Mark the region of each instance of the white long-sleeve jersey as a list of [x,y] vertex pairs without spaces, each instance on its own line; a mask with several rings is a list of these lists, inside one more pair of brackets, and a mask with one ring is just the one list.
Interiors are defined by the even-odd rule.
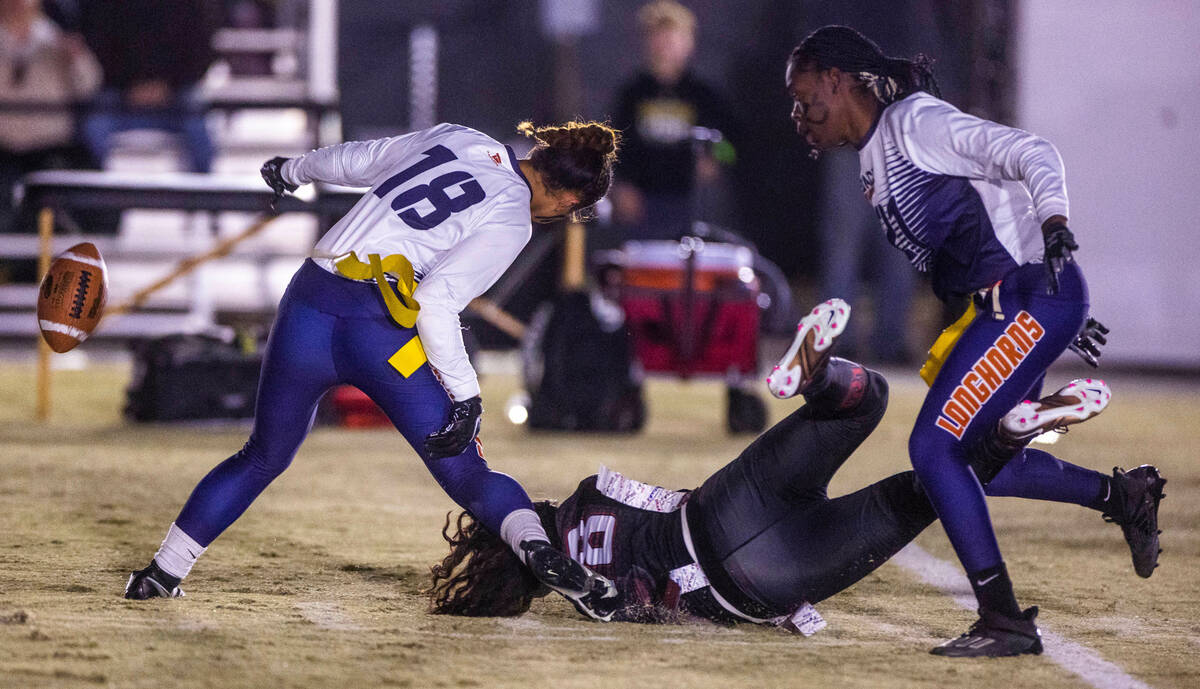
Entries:
[[904,252],[919,271],[930,272],[935,293],[944,300],[989,286],[1018,266],[1042,260],[1044,245],[1040,224],[1053,215],[1068,216],[1068,203],[1062,159],[1051,143],[1028,132],[974,117],[927,93],[918,92],[886,107],[859,152],[864,192],[876,210],[889,241]]
[[331,257],[354,252],[365,262],[369,254],[402,254],[412,263],[418,284],[414,295],[421,307],[416,324],[426,355],[453,399],[466,399],[479,394],[478,380],[463,346],[459,314],[471,300],[483,293],[504,273],[531,237],[530,188],[511,149],[478,131],[458,125],[444,123],[428,129],[396,137],[330,146],[287,161],[281,169],[285,180],[298,185],[318,181],[349,186],[370,186],[370,191],[320,239],[316,246],[316,263],[336,274]]

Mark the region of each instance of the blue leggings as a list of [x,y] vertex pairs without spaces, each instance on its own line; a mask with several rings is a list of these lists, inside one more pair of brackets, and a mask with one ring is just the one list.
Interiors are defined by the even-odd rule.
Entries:
[[121,93],[115,89],[104,89],[93,100],[91,110],[84,119],[80,130],[81,138],[98,161],[106,161],[111,148],[111,139],[116,133],[137,129],[162,130],[181,135],[188,159],[188,170],[194,172],[210,172],[215,154],[215,148],[205,123],[206,107],[194,87],[180,91],[166,108],[158,109],[140,109],[126,107]]
[[[989,309],[980,314],[963,334],[932,385],[917,418],[909,443],[910,460],[966,572],[975,572],[1001,564],[1002,559],[990,521],[983,489],[969,465],[968,449],[985,434],[994,431],[999,419],[1018,403],[1038,395],[1046,369],[1068,348],[1086,317],[1089,308],[1087,287],[1077,264],[1068,263],[1060,277],[1060,292],[1052,296],[1046,294],[1045,266],[1038,264],[1025,265],[1009,273],[998,288],[1003,320],[994,319]],[[989,493],[1033,497],[1041,478],[1056,470],[1056,458],[1036,450],[1025,450],[1010,471],[1003,472],[989,489]],[[1099,475],[1086,470],[1064,472],[1057,481],[1047,481],[1048,500],[1099,491]]]
[[[447,417],[450,399],[426,362],[406,378],[388,363],[389,358],[416,335],[415,329],[402,329],[389,320],[376,285],[343,279],[308,261],[295,275],[282,300],[265,351],[252,433],[243,448],[210,471],[197,485],[175,522],[179,528],[205,547],[238,518],[267,485],[287,468],[312,425],[319,398],[337,383],[355,385],[377,403],[408,442],[422,458],[424,437],[441,426]],[[489,469],[475,442],[458,456],[425,461],[426,466],[449,496],[496,534],[504,517],[514,510],[533,507],[523,488],[511,477]]]

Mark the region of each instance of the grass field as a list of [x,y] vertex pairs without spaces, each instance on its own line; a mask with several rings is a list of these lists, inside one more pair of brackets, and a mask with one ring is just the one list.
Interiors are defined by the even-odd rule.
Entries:
[[[54,416],[46,425],[32,422],[32,366],[0,364],[0,683],[0,687],[786,687],[1195,687],[1200,686],[1200,462],[1200,432],[1193,389],[1113,377],[1114,401],[1104,416],[1072,432],[1054,447],[1063,457],[1102,471],[1153,461],[1170,481],[1161,513],[1164,553],[1159,571],[1149,581],[1135,577],[1119,529],[1079,507],[1005,499],[991,500],[994,520],[1022,604],[1040,604],[1042,629],[1090,650],[1120,670],[1101,681],[1075,675],[1050,655],[986,662],[929,657],[927,648],[964,630],[975,616],[911,569],[892,564],[818,607],[830,626],[810,639],[760,627],[600,625],[583,620],[562,600],[545,599],[519,619],[463,619],[426,615],[423,595],[429,565],[445,553],[438,529],[451,504],[395,432],[317,429],[291,467],[197,563],[181,600],[132,602],[120,597],[128,572],[145,564],[196,481],[243,442],[246,428],[130,426],[118,415],[128,368],[114,364],[55,374]],[[673,487],[693,487],[740,450],[749,439],[724,434],[722,389],[718,384],[652,381],[648,388],[651,422],[639,436],[531,435],[501,419],[501,404],[516,387],[515,377],[497,374],[484,380],[486,448],[491,465],[517,476],[534,496],[564,497],[601,462],[642,480]],[[895,372],[891,408],[877,432],[836,478],[832,493],[842,493],[908,466],[905,438],[923,392],[914,372]],[[940,560],[955,562],[942,530],[935,525],[917,540],[922,549]],[[775,419],[794,408],[791,403],[770,402]]]

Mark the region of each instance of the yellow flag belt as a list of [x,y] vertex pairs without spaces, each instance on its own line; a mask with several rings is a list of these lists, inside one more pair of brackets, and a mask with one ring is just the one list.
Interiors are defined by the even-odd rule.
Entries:
[[[373,279],[378,287],[390,316],[400,326],[406,328],[414,327],[420,307],[413,295],[415,287],[413,267],[405,256],[398,254],[389,255],[382,258],[376,253],[368,255],[369,263],[363,263],[353,251],[345,256],[335,260],[335,265],[339,273],[349,278],[359,280]],[[397,281],[394,287],[386,278],[388,274],[392,275]]]
[[973,301],[968,303],[968,307],[960,318],[942,332],[929,349],[928,358],[920,370],[920,376],[928,385],[932,385],[939,371],[965,330],[975,318],[978,312]]

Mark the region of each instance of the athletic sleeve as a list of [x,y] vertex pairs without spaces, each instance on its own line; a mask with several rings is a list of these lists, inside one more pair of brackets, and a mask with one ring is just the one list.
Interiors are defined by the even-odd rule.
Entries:
[[382,177],[395,169],[395,163],[403,157],[415,133],[367,141],[353,141],[321,148],[285,162],[281,171],[285,180],[293,184],[301,185],[318,181],[333,184],[356,187],[374,186]]
[[929,96],[907,105],[896,122],[902,129],[894,139],[907,149],[903,153],[916,165],[933,173],[978,179],[1001,179],[1023,182],[1032,198],[1038,221],[1042,222],[1055,215],[1069,216],[1069,208],[1063,162],[1056,148],[1048,141],[1027,131],[999,124],[964,113],[944,101]]
[[476,374],[468,359],[462,339],[459,315],[473,299],[484,293],[508,268],[527,242],[531,231],[528,225],[499,225],[469,237],[446,252],[444,257],[422,278],[414,294],[421,307],[416,326],[431,366],[439,373],[443,384],[454,400],[462,400],[478,395],[480,391]]

